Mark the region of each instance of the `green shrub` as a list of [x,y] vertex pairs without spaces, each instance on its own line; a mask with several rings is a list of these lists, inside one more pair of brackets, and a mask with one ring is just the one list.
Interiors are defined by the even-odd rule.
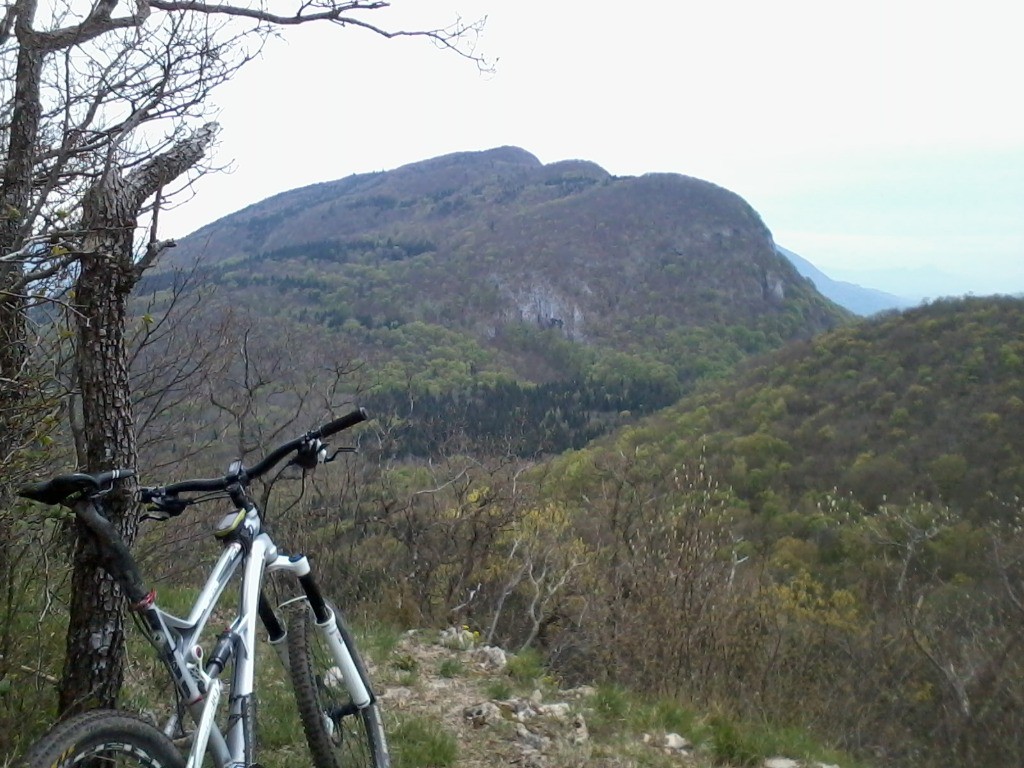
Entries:
[[439,675],[444,678],[453,678],[461,675],[464,671],[464,665],[461,660],[454,658],[450,658],[443,660],[439,667]]
[[458,756],[458,747],[455,737],[436,723],[423,718],[411,717],[401,719],[389,732],[389,736],[394,768],[444,768],[454,764]]
[[717,764],[733,766],[755,766],[771,755],[763,754],[750,731],[737,727],[733,722],[722,716],[716,716],[709,721],[710,735],[710,744],[712,756]]
[[531,685],[545,676],[545,669],[542,655],[536,650],[528,648],[508,658],[506,670],[508,675],[519,685]]
[[511,684],[507,680],[501,679],[496,679],[488,683],[486,690],[489,698],[496,700],[506,700],[511,698],[513,692]]

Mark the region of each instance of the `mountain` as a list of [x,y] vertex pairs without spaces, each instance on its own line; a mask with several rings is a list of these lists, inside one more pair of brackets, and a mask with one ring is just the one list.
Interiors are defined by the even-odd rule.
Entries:
[[1015,514],[1015,501],[1024,491],[1024,402],[1021,397],[1024,368],[1024,300],[1005,297],[944,300],[837,329],[742,364],[732,379],[684,399],[592,450],[628,455],[636,444],[668,467],[697,455],[755,510],[773,514],[800,508],[809,514],[823,494],[849,494],[870,510],[883,503],[906,504],[915,499],[945,503],[974,520],[989,520]]
[[[585,424],[564,426],[576,436],[550,445],[562,449],[606,428],[591,412],[648,411],[674,401],[703,377],[725,374],[738,360],[851,321],[853,316],[817,292],[777,250],[760,216],[740,196],[706,181],[669,173],[615,178],[592,162],[568,161],[545,165],[523,149],[507,147],[444,156],[379,173],[365,174],[285,192],[210,224],[182,241],[174,253],[174,266],[200,262],[200,280],[218,288],[202,309],[209,312],[245,307],[255,323],[285,338],[318,328],[360,363],[364,387],[381,394],[451,397],[438,409],[465,408],[470,390],[487,411],[519,412],[518,421],[541,421],[560,402]],[[167,290],[175,276],[167,269],[148,277],[143,292]],[[315,356],[315,345],[294,345],[289,354]]]
[[860,316],[867,316],[891,309],[904,309],[919,303],[915,300],[898,296],[886,292],[864,287],[851,282],[835,280],[819,270],[810,262],[793,252],[780,246],[778,250],[795,266],[799,273],[810,280],[821,293],[839,305]]

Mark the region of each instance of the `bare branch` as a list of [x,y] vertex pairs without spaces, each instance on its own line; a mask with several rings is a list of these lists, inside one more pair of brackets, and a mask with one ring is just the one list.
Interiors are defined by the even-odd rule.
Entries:
[[54,51],[82,44],[114,30],[141,26],[150,15],[150,6],[146,0],[136,0],[136,14],[114,18],[111,15],[117,4],[117,0],[99,0],[94,6],[88,17],[79,24],[65,27],[47,32],[32,31],[19,32],[23,44],[41,51]]

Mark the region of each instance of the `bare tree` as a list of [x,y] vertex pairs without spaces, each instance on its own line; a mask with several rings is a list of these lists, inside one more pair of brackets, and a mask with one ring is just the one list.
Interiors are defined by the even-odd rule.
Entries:
[[[80,256],[75,298],[82,311],[77,324],[76,374],[81,391],[84,456],[78,457],[81,464],[90,468],[137,466],[137,451],[129,376],[126,334],[128,298],[142,271],[134,262],[133,244],[138,215],[144,201],[200,160],[214,136],[213,127],[208,127],[123,176],[112,168],[89,189],[83,200],[83,228],[88,232]],[[60,694],[60,711],[76,710],[82,703],[113,704],[121,685],[123,673],[123,614],[119,588],[103,570],[89,537],[79,536],[75,553],[67,653]],[[132,499],[135,484],[129,481],[110,497],[110,515],[126,541],[134,541],[138,519]]]
[[[126,12],[116,0],[40,9],[36,0],[11,0],[0,19],[0,67],[6,75],[0,119],[5,141],[0,196],[0,369],[0,412],[13,413],[24,396],[20,382],[27,355],[25,290],[37,280],[71,269],[77,325],[75,375],[81,394],[81,466],[90,471],[135,464],[136,452],[125,330],[127,299],[142,273],[172,242],[158,239],[155,225],[160,208],[192,173],[200,172],[217,129],[208,119],[207,95],[256,53],[265,37],[279,27],[315,22],[360,28],[387,37],[423,37],[479,62],[470,44],[479,24],[410,31],[385,28],[368,21],[365,15],[390,5],[374,1],[296,3],[290,11],[259,2],[236,5],[187,1],[137,0]],[[120,686],[123,651],[123,617],[119,590],[99,568],[87,541],[77,543],[67,658],[60,698],[62,711],[112,704]],[[128,487],[113,500],[112,521],[131,544],[138,518]],[[19,442],[18,425],[0,423],[2,448]],[[152,224],[149,239],[139,237],[140,225],[148,217]]]

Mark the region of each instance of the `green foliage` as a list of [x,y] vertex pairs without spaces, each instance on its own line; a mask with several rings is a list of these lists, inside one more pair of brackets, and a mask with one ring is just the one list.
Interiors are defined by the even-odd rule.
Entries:
[[539,651],[531,648],[527,648],[512,656],[508,660],[506,669],[509,676],[520,686],[536,685],[546,672],[543,658]]
[[710,717],[704,727],[711,754],[717,764],[732,767],[761,765],[767,758],[783,756],[821,765],[841,762],[846,768],[859,765],[848,756],[829,749],[809,736],[806,730],[774,727],[761,723],[740,722],[720,714]]
[[[868,512],[886,503],[902,504],[916,498],[949,503],[977,522],[990,521],[994,507],[989,500],[1009,501],[1024,493],[1024,408],[1018,404],[1021,379],[1013,364],[1006,365],[1006,339],[1024,336],[1024,300],[991,298],[938,302],[914,310],[862,322],[790,346],[773,357],[744,365],[731,383],[705,388],[643,422],[643,435],[663,472],[682,458],[706,455],[710,470],[727,482],[756,513],[800,508],[808,497],[834,489],[853,495]],[[595,457],[613,448],[594,445]]]
[[445,768],[456,763],[459,751],[455,737],[438,723],[419,717],[405,716],[397,719],[389,728],[389,743],[395,768]]
[[[219,291],[195,309],[194,318],[214,319],[244,305],[254,322],[292,341],[310,332],[346,353],[360,371],[356,389],[376,395],[378,410],[406,420],[410,403],[425,399],[430,409],[413,410],[405,451],[427,456],[438,451],[437,424],[466,427],[476,451],[496,451],[513,439],[520,456],[575,448],[623,423],[622,413],[645,414],[669,404],[704,379],[725,376],[740,360],[848,321],[850,317],[817,294],[776,251],[765,225],[741,198],[712,184],[677,176],[614,179],[594,165],[565,172],[530,161],[494,162],[490,152],[455,156],[384,174],[367,175],[277,196],[248,210],[245,220],[211,225],[200,240],[183,240],[165,266],[190,263],[197,247],[203,250],[202,281]],[[147,273],[140,293],[165,299],[176,277],[168,271]],[[436,421],[424,424],[419,416],[436,413]]]
[[512,697],[514,692],[510,681],[502,679],[494,679],[487,684],[486,689],[489,698],[500,701],[507,700]]
[[598,687],[595,693],[588,702],[593,712],[589,725],[595,733],[600,733],[620,729],[633,709],[637,698],[621,685],[610,683],[604,683]]
[[772,757],[772,751],[766,754],[760,741],[748,731],[740,729],[728,718],[718,716],[711,719],[709,723],[711,753],[718,764],[730,766],[752,766],[760,764],[767,757]]
[[439,666],[438,673],[442,678],[455,678],[464,674],[465,670],[465,666],[463,662],[456,658],[445,658]]

